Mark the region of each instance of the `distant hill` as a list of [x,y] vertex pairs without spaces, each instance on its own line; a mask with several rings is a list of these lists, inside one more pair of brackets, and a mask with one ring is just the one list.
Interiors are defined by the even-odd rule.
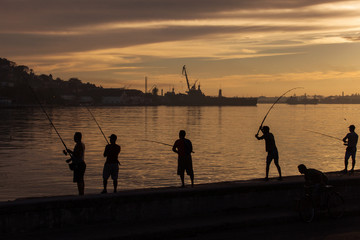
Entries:
[[47,75],[43,74],[39,75],[34,74],[33,70],[26,66],[17,64],[4,58],[0,58],[0,105],[5,102],[14,105],[32,105],[37,103],[30,87],[35,91],[38,99],[43,103],[57,105],[77,105],[82,103],[93,104],[103,104],[132,105],[137,103],[133,102],[133,98],[144,94],[140,90],[119,88],[115,89],[104,89],[88,82],[83,84],[79,78],[71,78],[66,81],[59,78],[54,79],[52,75]]

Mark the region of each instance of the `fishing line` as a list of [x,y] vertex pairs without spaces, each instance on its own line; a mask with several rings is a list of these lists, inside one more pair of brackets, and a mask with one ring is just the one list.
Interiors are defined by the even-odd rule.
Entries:
[[307,131],[318,134],[331,138],[336,139],[342,141],[344,141],[342,139],[329,135],[319,132],[317,132],[312,130],[304,129]]

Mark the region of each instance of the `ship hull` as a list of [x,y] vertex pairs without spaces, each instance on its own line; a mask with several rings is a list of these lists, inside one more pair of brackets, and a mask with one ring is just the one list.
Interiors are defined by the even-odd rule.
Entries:
[[168,96],[164,97],[164,105],[171,106],[256,106],[257,104],[257,98],[241,98],[233,97],[235,98],[219,97],[200,96],[198,97],[194,96],[182,95],[175,95],[171,96]]

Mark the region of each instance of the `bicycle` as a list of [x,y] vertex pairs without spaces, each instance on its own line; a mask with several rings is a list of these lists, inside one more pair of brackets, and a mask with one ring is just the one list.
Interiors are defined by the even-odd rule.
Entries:
[[314,191],[314,187],[305,187],[305,192],[301,198],[298,203],[298,210],[300,218],[304,221],[309,223],[313,220],[316,212],[325,212],[332,218],[339,218],[343,216],[344,210],[344,201],[342,197],[339,193],[335,191],[333,186],[329,185],[319,187],[318,191]]

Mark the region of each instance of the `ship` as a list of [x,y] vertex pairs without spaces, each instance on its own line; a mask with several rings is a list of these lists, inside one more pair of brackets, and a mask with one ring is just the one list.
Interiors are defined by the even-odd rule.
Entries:
[[317,104],[319,103],[319,99],[315,98],[317,97],[312,98],[308,98],[306,94],[304,94],[304,95],[300,97],[292,96],[287,99],[286,103],[291,105],[304,104],[313,104],[311,105]]
[[164,105],[175,106],[257,106],[257,98],[253,97],[226,97],[222,96],[222,91],[223,90],[219,89],[219,93],[217,97],[215,96],[206,96],[202,91],[200,87],[200,82],[196,86],[197,81],[190,86],[190,84],[185,64],[182,69],[182,75],[185,75],[188,90],[184,93],[180,93],[176,94],[173,87],[172,92],[168,92],[164,94]]

